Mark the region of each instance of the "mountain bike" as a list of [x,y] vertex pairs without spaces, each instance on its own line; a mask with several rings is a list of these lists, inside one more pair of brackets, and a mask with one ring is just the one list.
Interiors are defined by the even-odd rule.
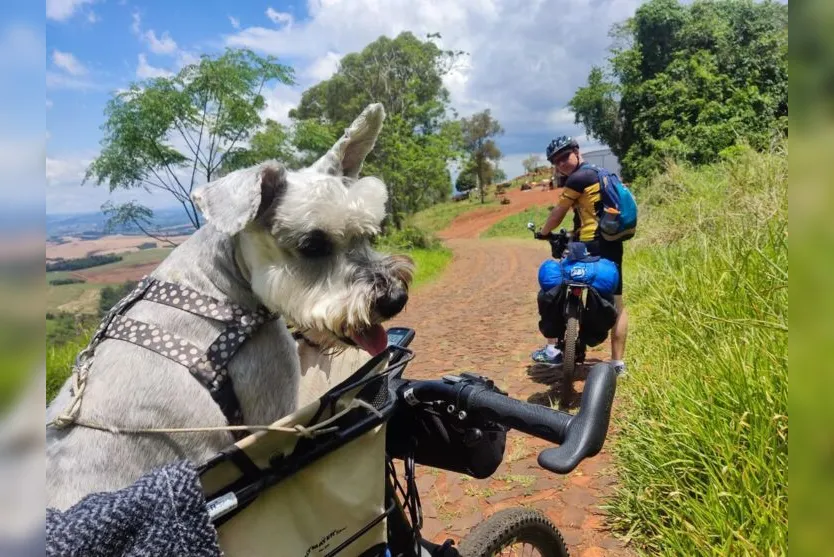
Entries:
[[[565,324],[564,329],[564,334],[558,338],[558,345],[563,355],[560,397],[560,406],[564,408],[568,407],[573,394],[573,384],[577,365],[585,361],[586,346],[580,336],[581,324],[585,307],[585,302],[590,285],[577,281],[569,281],[562,282],[559,292],[554,293],[560,301],[560,310]],[[564,256],[568,245],[572,240],[572,234],[563,229],[557,234],[551,233],[545,236],[538,234],[534,223],[529,222],[527,226],[534,234],[534,238],[549,241],[551,248],[551,254],[554,259],[561,260]]]

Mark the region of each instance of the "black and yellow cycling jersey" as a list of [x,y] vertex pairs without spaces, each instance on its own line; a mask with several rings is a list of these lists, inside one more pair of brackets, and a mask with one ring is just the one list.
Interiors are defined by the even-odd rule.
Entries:
[[568,176],[561,196],[558,202],[560,206],[575,209],[576,213],[574,229],[579,231],[579,241],[588,242],[601,239],[601,234],[598,226],[599,216],[602,212],[603,206],[597,172],[591,168],[581,167]]

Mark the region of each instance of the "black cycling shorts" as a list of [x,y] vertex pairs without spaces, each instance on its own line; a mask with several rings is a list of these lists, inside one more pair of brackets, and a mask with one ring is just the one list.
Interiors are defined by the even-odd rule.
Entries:
[[616,295],[622,295],[623,281],[622,261],[623,255],[623,243],[619,241],[615,242],[609,242],[601,239],[589,242],[585,242],[589,254],[593,256],[599,256],[614,262],[617,266],[619,278],[617,286],[613,294]]

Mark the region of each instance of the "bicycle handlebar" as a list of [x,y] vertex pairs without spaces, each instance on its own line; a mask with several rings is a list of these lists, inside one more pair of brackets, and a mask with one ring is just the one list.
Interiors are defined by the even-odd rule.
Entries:
[[460,376],[450,376],[443,379],[426,381],[404,380],[397,390],[399,398],[411,406],[439,401],[456,404],[459,410],[476,413],[489,420],[560,445],[540,452],[538,459],[539,465],[552,472],[566,474],[575,468],[583,459],[598,454],[606,438],[616,386],[616,374],[611,364],[597,363],[589,372],[582,395],[580,410],[575,416],[567,413],[514,399],[481,382],[469,381]]

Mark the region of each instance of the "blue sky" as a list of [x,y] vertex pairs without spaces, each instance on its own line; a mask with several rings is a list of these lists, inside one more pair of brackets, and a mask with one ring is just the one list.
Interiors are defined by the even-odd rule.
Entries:
[[[227,46],[249,47],[263,54],[271,54],[295,68],[298,85],[269,88],[265,116],[287,122],[287,111],[295,105],[304,89],[333,74],[342,55],[359,50],[382,34],[393,36],[406,29],[418,35],[440,31],[443,47],[469,51],[467,63],[446,79],[453,105],[463,117],[488,107],[507,131],[497,140],[506,157],[501,165],[511,176],[521,172],[521,160],[531,153],[541,153],[549,138],[562,133],[585,135],[565,106],[577,87],[583,84],[592,64],[603,62],[607,43],[603,38],[611,24],[632,15],[640,0],[366,0],[248,1],[244,3],[184,0],[173,2],[126,0],[47,0],[45,26],[46,96],[46,204],[48,213],[95,211],[109,198],[119,201],[135,198],[155,208],[172,206],[172,199],[139,191],[110,194],[105,186],[79,185],[87,164],[98,154],[104,105],[113,93],[142,78],[175,71],[202,53],[217,53]],[[589,20],[597,23],[595,34],[568,32],[586,25]],[[27,97],[27,103],[43,103],[42,98]]]

